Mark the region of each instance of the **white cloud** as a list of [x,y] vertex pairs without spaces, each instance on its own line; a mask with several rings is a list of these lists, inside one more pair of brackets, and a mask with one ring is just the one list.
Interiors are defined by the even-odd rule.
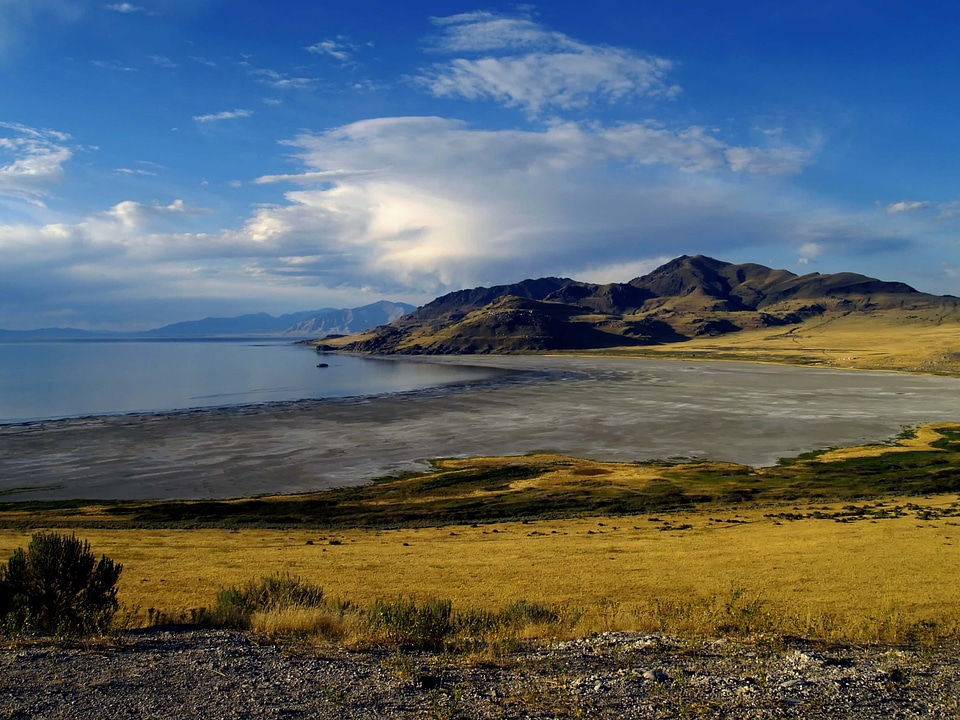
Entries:
[[807,265],[815,261],[815,259],[823,253],[825,249],[822,243],[816,242],[804,242],[798,249],[799,258],[797,262],[802,265]]
[[252,69],[249,74],[254,77],[257,81],[276,89],[283,90],[310,89],[314,87],[318,84],[318,80],[314,78],[298,76],[290,76],[271,69],[261,69]]
[[157,205],[146,205],[132,201],[124,201],[115,205],[102,215],[118,222],[125,228],[129,230],[142,230],[151,220],[172,216],[198,216],[208,213],[206,209],[189,206],[181,199],[176,199],[170,204],[165,206]]
[[253,115],[252,111],[244,109],[235,109],[233,110],[210,114],[195,116],[192,118],[196,121],[201,123],[216,122],[224,120],[249,117]]
[[[827,259],[845,254],[871,258],[915,249],[905,235],[890,229],[888,218],[873,212],[861,215],[813,205],[782,187],[731,166],[722,139],[700,128],[671,129],[642,123],[611,127],[561,122],[536,131],[475,129],[464,123],[441,118],[415,117],[368,120],[298,137],[286,143],[302,165],[302,172],[263,176],[254,183],[296,183],[280,202],[255,207],[240,226],[217,229],[215,215],[181,200],[158,204],[125,201],[80,220],[29,226],[0,225],[0,296],[45,307],[68,292],[85,293],[112,307],[157,298],[305,298],[316,292],[350,299],[388,296],[421,302],[448,290],[549,275],[564,275],[599,281],[627,280],[678,254],[701,252],[722,258],[751,260],[777,253]],[[38,299],[29,287],[47,288],[47,296]]]
[[127,2],[122,3],[108,4],[104,8],[122,13],[146,13],[147,11],[145,7],[137,6]]
[[812,149],[784,144],[776,146],[764,147],[729,147],[724,150],[726,159],[731,169],[737,172],[743,171],[760,175],[785,175],[798,173],[808,163],[812,153]]
[[353,61],[353,57],[358,47],[342,36],[339,36],[335,39],[328,39],[320,41],[306,48],[308,52],[333,58],[343,64],[349,64]]
[[160,55],[152,55],[148,57],[158,66],[166,68],[177,68],[178,64],[169,59],[168,57]]
[[136,72],[137,69],[115,61],[92,60],[90,63],[99,68],[119,72]]
[[337,181],[342,181],[359,176],[376,174],[377,171],[365,170],[348,171],[344,170],[324,170],[292,174],[270,175],[262,176],[253,180],[253,184],[267,184],[287,182],[300,184],[331,183]]
[[612,102],[633,97],[671,97],[680,92],[679,86],[667,83],[666,76],[674,66],[670,60],[621,48],[584,44],[561,33],[551,31],[526,18],[513,18],[482,12],[433,19],[440,33],[433,46],[441,52],[489,52],[494,54],[474,59],[458,58],[431,66],[420,72],[415,81],[438,97],[461,97],[467,99],[490,99],[507,106],[521,108],[536,116],[548,108],[567,109],[584,107],[597,100]]
[[64,133],[47,129],[37,129],[14,123],[0,122],[0,194],[41,205],[48,194],[50,186],[62,179],[64,174],[63,165],[73,157],[73,150],[70,145],[70,136]]
[[146,170],[139,168],[132,169],[132,168],[121,167],[114,170],[117,174],[148,176],[156,176],[157,173],[152,171]]
[[264,273],[340,284],[369,285],[386,292],[418,289],[429,294],[471,285],[548,274],[581,274],[593,278],[614,279],[681,252],[714,252],[724,256],[726,249],[768,243],[861,242],[849,218],[820,217],[806,226],[767,183],[752,181],[750,172],[783,172],[780,164],[735,165],[728,159],[729,146],[701,127],[672,130],[648,122],[607,126],[558,122],[541,131],[475,130],[461,122],[432,117],[365,120],[319,134],[304,134],[291,142],[306,167],[303,173],[262,176],[254,184],[293,182],[306,187],[285,194],[286,203],[259,208],[237,236],[260,247],[275,249],[252,263]]
[[925,209],[930,207],[932,203],[928,201],[901,201],[886,205],[886,212],[890,215],[908,212],[912,212]]

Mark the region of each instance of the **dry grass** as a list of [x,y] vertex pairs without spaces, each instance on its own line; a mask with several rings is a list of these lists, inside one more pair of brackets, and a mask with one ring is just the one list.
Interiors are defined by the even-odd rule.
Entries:
[[831,313],[788,328],[776,327],[742,331],[718,337],[697,338],[681,343],[642,348],[626,348],[616,351],[598,351],[602,354],[615,354],[670,357],[777,362],[843,368],[953,374],[960,374],[960,347],[957,340],[960,329],[960,317],[955,315],[943,316],[942,311],[910,311],[888,310],[874,314],[860,313],[846,315]]
[[[142,530],[84,530],[94,549],[124,564],[119,597],[128,606],[163,609],[166,613],[211,605],[218,589],[282,570],[324,586],[328,598],[347,598],[358,604],[404,595],[451,598],[455,608],[480,607],[496,610],[521,597],[578,610],[584,616],[577,630],[668,628],[689,631],[720,624],[733,587],[747,592],[738,602],[759,601],[766,619],[755,613],[756,622],[802,633],[862,640],[890,637],[922,620],[956,632],[960,608],[960,524],[949,521],[920,521],[914,511],[902,517],[852,523],[818,520],[778,523],[769,508],[707,513],[683,513],[655,518],[640,516],[384,531],[348,530],[331,537],[308,531]],[[316,610],[308,616],[259,618],[257,627],[274,633],[283,627],[332,627],[330,618]],[[6,553],[29,540],[29,533],[0,530],[0,552]],[[922,508],[946,508],[956,501],[955,495],[912,501]],[[803,505],[798,512],[839,510],[838,506]],[[665,530],[665,519],[674,528],[690,525],[690,530]]]

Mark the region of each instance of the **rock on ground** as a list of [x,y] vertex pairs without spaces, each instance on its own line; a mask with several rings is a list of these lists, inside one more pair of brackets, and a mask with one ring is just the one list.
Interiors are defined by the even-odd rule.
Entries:
[[960,716],[960,662],[956,647],[925,649],[825,647],[796,643],[761,645],[727,641],[689,642],[662,636],[612,633],[506,655],[494,664],[467,657],[382,650],[361,652],[274,645],[238,632],[218,630],[150,630],[127,634],[116,646],[87,648],[32,645],[0,649],[0,716],[11,718],[338,718],[672,718],[695,717],[764,718],[955,718]]

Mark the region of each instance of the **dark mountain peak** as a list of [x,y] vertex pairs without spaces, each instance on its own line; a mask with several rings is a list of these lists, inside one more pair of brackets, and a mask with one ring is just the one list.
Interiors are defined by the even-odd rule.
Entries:
[[647,275],[632,280],[629,284],[636,288],[647,291],[658,297],[682,297],[696,293],[715,298],[724,298],[729,295],[732,287],[725,271],[732,267],[731,264],[702,255],[691,256],[683,255],[659,267]]
[[402,319],[404,324],[447,319],[453,316],[460,316],[489,304],[502,296],[508,295],[536,300],[544,300],[548,296],[569,285],[584,285],[568,278],[547,277],[536,279],[528,279],[517,283],[488,287],[480,287],[452,292],[442,296],[421,307]]

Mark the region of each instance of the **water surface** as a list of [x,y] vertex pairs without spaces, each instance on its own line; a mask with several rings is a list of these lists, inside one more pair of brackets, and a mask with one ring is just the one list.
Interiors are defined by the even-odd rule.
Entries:
[[[255,340],[195,341],[94,341],[0,342],[0,423],[83,416],[165,411],[318,398],[343,397],[400,392],[490,376],[486,370],[333,355],[318,356],[312,349],[285,342]],[[319,362],[328,363],[328,368],[317,368]]]

